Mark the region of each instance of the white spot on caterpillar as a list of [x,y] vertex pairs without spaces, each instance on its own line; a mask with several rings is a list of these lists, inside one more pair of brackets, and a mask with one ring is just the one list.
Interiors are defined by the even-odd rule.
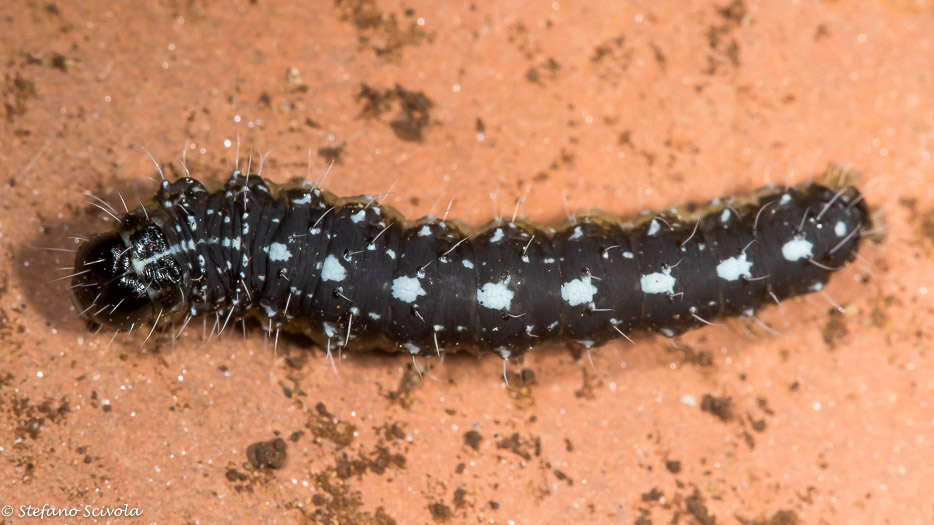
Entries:
[[751,278],[751,270],[753,263],[747,260],[747,254],[744,252],[737,256],[726,259],[719,263],[716,268],[717,274],[720,278],[729,281],[736,281],[742,276],[747,278]]
[[569,240],[578,239],[576,238],[581,238],[583,235],[582,231],[580,227],[575,227],[573,231],[573,233],[569,238]]
[[234,239],[226,238],[222,241],[222,246],[227,247],[231,247],[234,249],[239,250],[241,246],[241,241],[239,237]]
[[350,217],[351,221],[355,223],[358,223],[364,220],[366,214],[365,210],[360,210],[360,211]]
[[409,353],[413,355],[417,355],[420,351],[419,347],[411,343],[404,343],[403,346]]
[[427,295],[425,291],[422,287],[418,278],[402,276],[395,279],[392,285],[392,296],[398,300],[408,303],[414,303],[419,296]]
[[802,259],[812,257],[812,252],[813,244],[801,237],[797,237],[785,243],[782,247],[782,253],[785,259],[789,261],[796,261]]
[[271,305],[261,305],[264,310],[266,314],[267,318],[273,319],[277,317],[278,310]]
[[323,321],[322,326],[326,336],[330,339],[336,335],[336,331],[334,327],[330,323],[324,322]]
[[490,240],[491,243],[496,243],[502,240],[504,236],[502,229],[498,228],[494,230],[494,233]]
[[395,252],[391,249],[387,249],[386,252],[386,253],[389,257],[391,259],[395,260],[396,256]]
[[791,195],[786,193],[784,194],[783,194],[779,202],[780,205],[785,205],[789,203],[792,199]]
[[723,224],[724,223],[728,222],[731,214],[730,209],[726,208],[728,209],[724,209],[720,216],[720,220]]
[[472,269],[474,268],[474,264],[469,260],[468,259],[464,259],[462,262],[462,264],[465,268]]
[[592,283],[589,275],[580,279],[572,280],[561,285],[561,297],[571,306],[576,306],[593,302],[594,295],[597,293],[597,289]]
[[834,227],[834,231],[837,236],[843,238],[847,233],[847,225],[842,221],[838,221]]
[[[269,259],[272,261],[280,261],[284,262],[290,260],[292,255],[285,244],[279,243],[271,243],[269,249]],[[236,246],[239,248],[239,238]]]
[[511,278],[507,278],[504,282],[498,283],[485,283],[482,288],[477,290],[477,300],[480,305],[493,310],[508,310],[515,293],[507,287]]
[[545,258],[543,262],[547,264],[553,264],[555,263],[555,259],[553,258]]
[[646,293],[661,294],[661,293],[674,294],[673,289],[676,282],[676,278],[672,277],[670,268],[666,268],[661,271],[641,276],[640,282],[642,291]]
[[344,280],[346,277],[346,270],[334,255],[328,255],[324,262],[321,273],[321,278],[326,281],[335,281],[339,282]]
[[808,288],[810,291],[815,292],[822,290],[824,285],[820,282],[819,281],[810,285]]
[[431,230],[429,226],[427,225],[423,225],[420,230],[419,232],[419,236],[430,236],[431,234]]
[[305,193],[301,198],[295,199],[294,198],[292,202],[295,204],[308,204],[311,202],[311,198],[310,194]]
[[444,330],[444,329],[443,325],[433,325],[433,330],[436,332],[440,332]]
[[658,222],[654,219],[653,219],[650,224],[649,228],[648,233],[649,236],[653,236],[658,233],[659,229],[660,231],[660,226]]
[[381,315],[373,312],[371,312],[367,314],[371,319],[375,320],[379,320],[381,317]]

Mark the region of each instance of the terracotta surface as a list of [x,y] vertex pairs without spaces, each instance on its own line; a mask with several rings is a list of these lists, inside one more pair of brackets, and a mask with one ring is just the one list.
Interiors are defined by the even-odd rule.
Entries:
[[[431,523],[934,523],[931,489],[934,472],[934,360],[931,331],[934,241],[934,5],[929,0],[869,2],[567,2],[484,3],[369,0],[306,2],[241,1],[85,2],[10,0],[0,6],[0,429],[0,506],[139,507],[142,517],[98,520],[173,523]],[[276,351],[257,326],[203,342],[201,323],[193,323],[176,342],[157,331],[140,352],[145,333],[96,333],[77,318],[62,279],[73,255],[41,248],[74,249],[73,236],[87,236],[110,227],[86,190],[120,208],[118,191],[131,202],[151,196],[155,172],[142,147],[176,175],[185,143],[189,165],[199,177],[220,181],[233,164],[238,134],[244,150],[266,155],[263,174],[280,183],[305,174],[310,149],[312,177],[335,159],[325,187],[341,195],[393,191],[386,201],[411,216],[443,211],[453,196],[451,214],[477,225],[512,210],[516,199],[529,192],[521,213],[543,221],[560,221],[569,209],[595,207],[622,215],[754,189],[764,183],[815,179],[833,161],[861,170],[870,203],[888,217],[887,239],[834,279],[825,292],[847,310],[842,316],[819,294],[770,308],[760,316],[779,336],[736,320],[670,340],[653,335],[606,346],[578,360],[564,347],[545,348],[509,365],[510,387],[504,384],[500,358],[457,355],[425,361],[422,381],[405,355],[349,353],[335,371],[302,338],[282,338]],[[275,446],[249,446],[283,437],[286,463]]]

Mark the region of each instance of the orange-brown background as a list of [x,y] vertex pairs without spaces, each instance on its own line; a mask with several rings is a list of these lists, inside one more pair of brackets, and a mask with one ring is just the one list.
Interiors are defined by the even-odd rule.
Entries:
[[[927,1],[677,2],[445,2],[370,0],[299,2],[245,1],[82,2],[17,0],[0,8],[0,505],[137,506],[145,513],[138,521],[167,523],[418,522],[511,523],[933,523],[930,458],[934,452],[934,358],[931,354],[934,90],[934,5]],[[280,183],[306,174],[309,150],[313,177],[334,159],[325,187],[341,195],[393,191],[386,201],[412,217],[443,210],[453,196],[451,214],[477,226],[505,212],[528,190],[521,213],[541,221],[559,222],[569,209],[596,207],[620,215],[817,177],[834,160],[863,171],[869,202],[887,215],[888,239],[834,279],[826,292],[848,310],[839,316],[821,295],[788,302],[761,315],[781,336],[736,321],[669,341],[652,335],[606,346],[578,361],[564,348],[543,348],[509,367],[511,388],[505,388],[500,359],[452,355],[417,379],[406,356],[349,354],[335,375],[320,352],[296,337],[280,339],[276,354],[256,326],[204,342],[201,323],[193,323],[177,342],[157,332],[140,353],[141,335],[96,334],[76,318],[63,280],[71,255],[37,247],[74,248],[70,235],[86,236],[110,226],[83,194],[87,190],[119,207],[118,190],[132,202],[151,194],[155,174],[144,147],[175,175],[185,143],[189,165],[200,177],[219,181],[234,163],[237,135],[246,153],[267,154],[262,174]],[[289,458],[282,469],[256,469],[246,455],[249,444],[284,437]]]

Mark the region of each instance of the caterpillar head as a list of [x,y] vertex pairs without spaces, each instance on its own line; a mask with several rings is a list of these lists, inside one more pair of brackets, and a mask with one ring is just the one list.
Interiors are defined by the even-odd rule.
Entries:
[[132,326],[152,320],[161,311],[170,311],[173,304],[180,304],[183,292],[181,286],[183,274],[160,229],[151,221],[140,221],[128,216],[118,230],[95,237],[80,247],[75,260],[75,275],[72,281],[72,300],[83,318],[116,330],[128,330]]

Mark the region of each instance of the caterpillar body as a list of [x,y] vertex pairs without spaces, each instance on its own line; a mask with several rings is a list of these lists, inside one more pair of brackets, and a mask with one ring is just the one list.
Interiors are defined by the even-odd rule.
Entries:
[[123,217],[113,231],[90,239],[77,252],[72,291],[73,302],[83,318],[121,331],[147,322],[188,321],[194,316],[215,314],[221,327],[244,317],[257,317],[266,329],[305,333],[318,344],[396,350],[427,356],[462,349],[495,352],[506,360],[549,340],[576,343],[588,348],[637,331],[654,331],[671,337],[720,317],[751,315],[766,304],[821,289],[833,273],[855,258],[862,235],[872,222],[861,192],[835,178],[826,186],[810,182],[792,187],[767,186],[749,195],[715,200],[705,205],[676,208],[627,221],[599,212],[576,217],[553,229],[527,220],[496,221],[476,230],[457,221],[426,218],[410,222],[392,208],[366,197],[340,198],[310,183],[278,185],[237,170],[221,188],[211,191],[195,179],[163,180],[155,198]]

